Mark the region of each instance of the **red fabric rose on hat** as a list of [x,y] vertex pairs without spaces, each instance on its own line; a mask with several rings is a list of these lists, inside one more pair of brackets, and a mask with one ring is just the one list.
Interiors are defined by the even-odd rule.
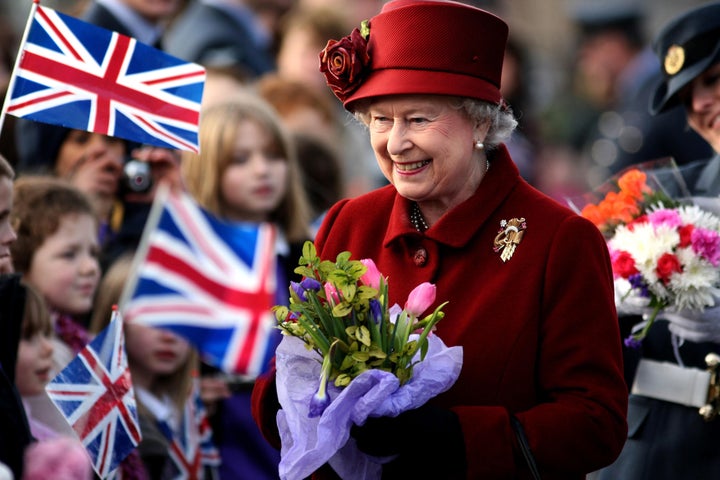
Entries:
[[349,36],[347,36],[338,41],[334,40],[329,40],[325,48],[320,54],[320,71],[325,75],[327,84],[336,96],[343,102],[352,92],[358,88],[367,70],[370,60],[367,50],[367,40],[356,27]]

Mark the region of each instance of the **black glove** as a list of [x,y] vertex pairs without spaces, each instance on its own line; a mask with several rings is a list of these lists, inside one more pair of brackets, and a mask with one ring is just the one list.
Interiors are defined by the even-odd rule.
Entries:
[[351,435],[355,440],[359,450],[369,455],[381,457],[399,455],[395,459],[383,466],[383,478],[464,478],[466,469],[465,446],[461,426],[457,415],[452,411],[425,404],[418,408],[404,412],[396,417],[370,417],[363,426],[354,425],[351,430]]

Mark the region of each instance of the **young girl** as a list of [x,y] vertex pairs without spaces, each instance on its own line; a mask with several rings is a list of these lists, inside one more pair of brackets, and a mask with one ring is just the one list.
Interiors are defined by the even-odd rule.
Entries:
[[[33,287],[24,284],[25,300],[15,372],[16,386],[21,397],[28,398],[41,395],[51,378],[53,346],[52,340],[54,333],[51,319],[44,299]],[[34,416],[30,406],[26,403],[25,408],[32,435],[38,441],[29,446],[25,453],[24,480],[39,480],[49,478],[68,480],[89,480],[93,477],[90,459],[81,442],[73,435],[69,433],[69,428],[64,432],[58,432]]]
[[[225,220],[247,222],[271,222],[277,225],[281,238],[278,243],[278,287],[276,303],[288,303],[288,283],[301,252],[302,243],[309,238],[309,209],[294,148],[273,109],[257,98],[242,96],[227,102],[214,105],[203,111],[199,135],[200,155],[184,152],[181,164],[181,170],[188,191],[204,208]],[[279,453],[263,441],[250,415],[251,380],[234,378],[221,381],[207,377],[203,382],[203,397],[215,411],[212,420],[222,459],[221,474],[222,478],[277,478]],[[279,332],[274,342],[279,343]]]
[[[198,363],[197,354],[184,339],[168,331],[154,328],[135,323],[126,323],[124,327],[126,351],[137,403],[143,437],[137,449],[150,479],[170,479],[181,478],[212,479],[217,477],[218,454],[211,441],[211,431],[194,381]],[[132,258],[128,253],[117,259],[109,268],[102,281],[90,328],[93,334],[99,333],[109,322],[130,273]]]
[[76,188],[62,180],[42,176],[20,177],[15,183],[14,202],[12,221],[18,237],[11,250],[15,270],[23,276],[24,281],[36,289],[44,298],[50,310],[58,341],[53,358],[56,372],[64,368],[81,349],[88,343],[89,339],[83,320],[90,313],[100,276],[98,260],[99,247],[97,233],[97,221],[88,198]]
[[[45,301],[35,288],[25,284],[26,295],[23,318],[21,325],[21,336],[18,348],[15,372],[15,381],[19,394],[24,398],[33,397],[43,393],[52,372],[53,341],[54,332],[52,322]],[[57,437],[58,433],[41,421],[33,417],[31,407],[26,403],[25,408],[32,434],[34,438],[41,441]]]

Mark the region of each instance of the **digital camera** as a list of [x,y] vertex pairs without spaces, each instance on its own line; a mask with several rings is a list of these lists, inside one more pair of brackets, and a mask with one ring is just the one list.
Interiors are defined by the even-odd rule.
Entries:
[[125,163],[123,170],[123,186],[126,191],[136,193],[145,193],[149,191],[152,185],[152,178],[151,169],[149,163],[134,159],[131,159]]

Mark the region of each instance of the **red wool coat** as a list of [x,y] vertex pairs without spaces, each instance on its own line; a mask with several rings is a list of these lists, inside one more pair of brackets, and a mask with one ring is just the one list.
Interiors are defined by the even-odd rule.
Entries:
[[[410,291],[422,281],[437,285],[437,303],[449,301],[436,333],[448,346],[463,345],[463,365],[460,377],[452,388],[430,402],[451,409],[459,416],[464,436],[469,479],[526,478],[527,472],[508,419],[511,412],[521,421],[544,479],[584,479],[584,474],[613,462],[623,446],[627,432],[626,415],[628,394],[623,378],[620,334],[614,305],[611,268],[604,239],[594,225],[540,193],[523,181],[503,146],[491,159],[491,167],[474,196],[442,217],[423,236],[415,231],[409,220],[409,202],[389,186],[354,199],[341,201],[330,210],[316,240],[320,258],[333,260],[340,251],[349,250],[354,258],[372,258],[389,281],[391,303],[403,305]],[[524,217],[527,228],[513,255],[504,263],[492,247],[502,221]],[[274,385],[271,375],[257,382],[254,410],[257,419],[268,436],[276,435],[273,406],[263,400]]]

